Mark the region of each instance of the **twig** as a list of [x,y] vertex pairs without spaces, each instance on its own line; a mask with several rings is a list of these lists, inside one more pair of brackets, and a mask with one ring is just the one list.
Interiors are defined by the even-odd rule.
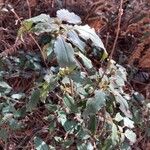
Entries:
[[107,49],[109,37],[109,32],[107,32],[106,40],[105,45],[106,49]]
[[115,49],[116,45],[119,35],[120,30],[121,20],[123,13],[123,7],[122,9],[123,4],[123,0],[120,0],[120,4],[119,13],[118,23],[116,36],[115,39],[111,53],[109,57],[109,64],[113,56]]
[[29,1],[30,0],[26,0],[26,2],[28,6],[28,8],[29,18],[31,18],[31,9]]
[[121,24],[121,20],[123,13],[123,7],[122,9],[123,4],[123,0],[120,0],[120,5],[119,9],[118,20],[117,31],[115,39],[111,53],[110,53],[107,66],[100,80],[100,82],[101,82],[103,78],[106,73],[108,68],[109,68],[111,61],[112,58],[115,51],[116,44],[119,36],[120,28]]
[[[41,53],[45,66],[47,67],[47,63],[46,62],[45,57],[42,50],[40,46],[33,36],[33,35],[28,33],[28,34],[32,39],[39,49]],[[14,10],[14,8],[12,11],[19,22],[22,24],[22,22],[18,15]],[[18,38],[15,40],[18,41]]]
[[30,34],[29,35],[32,39],[39,49],[41,53],[43,59],[46,66],[47,68],[46,60],[45,56],[40,46],[33,36],[34,35]]

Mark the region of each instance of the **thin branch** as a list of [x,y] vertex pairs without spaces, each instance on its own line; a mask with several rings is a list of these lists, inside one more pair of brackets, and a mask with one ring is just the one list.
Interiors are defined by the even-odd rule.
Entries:
[[29,18],[31,18],[31,7],[29,1],[30,0],[26,0],[26,2],[28,6],[28,8]]
[[109,57],[109,64],[113,56],[117,42],[119,36],[121,23],[121,19],[123,14],[123,7],[122,9],[123,4],[123,0],[120,1],[119,15],[117,29],[117,31],[115,39],[111,53]]
[[[41,53],[45,66],[47,67],[47,62],[46,64],[45,56],[40,46],[33,36],[33,35],[28,33],[28,34],[32,39],[39,49]],[[17,13],[13,10],[12,11],[19,22],[22,24],[22,22]],[[17,38],[16,41],[18,40]]]
[[101,80],[100,78],[100,82],[101,82],[103,78],[106,73],[108,68],[109,68],[113,55],[115,51],[115,49],[119,35],[120,32],[121,20],[123,13],[123,7],[122,9],[123,5],[123,0],[120,0],[120,5],[119,9],[118,20],[117,31],[115,39],[111,53],[110,53],[107,66],[103,74],[102,75]]

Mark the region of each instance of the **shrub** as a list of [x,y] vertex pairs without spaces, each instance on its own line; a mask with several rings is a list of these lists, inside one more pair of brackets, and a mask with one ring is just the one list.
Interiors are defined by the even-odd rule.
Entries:
[[[101,40],[92,28],[87,25],[78,25],[81,23],[81,19],[76,15],[66,10],[58,10],[56,18],[51,18],[49,15],[43,14],[23,21],[18,33],[18,38],[23,40],[25,35],[26,36],[36,35],[39,45],[41,46],[40,53],[36,51],[31,51],[27,52],[23,50],[19,50],[16,56],[11,56],[1,59],[0,82],[0,93],[1,101],[0,105],[1,115],[1,125],[0,136],[6,143],[8,136],[8,129],[16,131],[21,130],[25,128],[25,124],[21,122],[27,116],[37,111],[42,106],[47,112],[43,117],[47,122],[47,130],[52,136],[50,138],[50,142],[44,141],[40,135],[34,134],[34,145],[37,150],[46,149],[76,149],[81,150],[104,149],[112,149],[116,148],[121,149],[128,149],[136,140],[136,135],[134,132],[134,124],[135,116],[131,109],[133,98],[131,97],[132,93],[125,92],[127,77],[126,69],[111,59],[109,67],[97,67],[97,61],[99,66],[104,66],[107,53]],[[17,79],[19,85],[14,83]],[[5,124],[9,128],[4,128]]]

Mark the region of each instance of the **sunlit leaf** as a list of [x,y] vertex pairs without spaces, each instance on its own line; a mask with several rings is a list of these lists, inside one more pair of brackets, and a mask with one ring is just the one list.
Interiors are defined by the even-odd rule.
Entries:
[[60,122],[63,126],[66,121],[67,121],[66,114],[64,111],[58,111],[58,119],[57,117],[59,123]]
[[19,94],[14,94],[11,96],[13,99],[17,99],[18,100],[25,96],[25,94],[23,93],[17,93]]
[[120,113],[117,113],[115,117],[115,119],[117,122],[121,122],[119,121],[123,120],[123,118]]
[[2,119],[1,118],[1,122],[7,122],[13,118],[13,114],[11,113],[6,113]]
[[94,146],[90,143],[92,142],[88,142],[87,145],[87,150],[94,150]]
[[31,30],[33,23],[33,21],[23,21],[21,26],[19,30],[18,31],[18,35],[19,37],[23,34]]
[[38,150],[49,150],[49,147],[48,146],[42,139],[38,137],[34,137],[34,141],[35,149]]
[[65,21],[72,24],[77,24],[81,23],[81,18],[72,12],[67,11],[69,10],[63,9],[61,9],[57,11],[57,16],[60,20]]
[[82,52],[85,52],[85,48],[86,44],[79,38],[77,33],[73,30],[69,31],[67,35],[68,35],[68,40],[72,42],[73,44],[74,45],[79,48]]
[[103,48],[101,49],[105,50],[105,48],[101,40],[96,33],[94,29],[87,25],[81,26],[75,25],[75,29],[78,33],[79,31],[79,34],[83,39],[87,41],[87,40],[91,40],[93,42],[93,46],[96,46],[98,48]]
[[4,93],[9,93],[10,92],[12,88],[5,82],[4,81],[0,81],[0,94],[1,92]]
[[61,142],[62,140],[62,138],[57,136],[54,137],[54,138],[56,142]]
[[136,134],[131,130],[127,129],[124,134],[126,134],[124,135],[128,138],[126,139],[129,139],[130,142],[135,143],[136,141]]
[[124,126],[131,128],[134,128],[134,122],[127,117],[125,117],[123,118],[124,122]]
[[150,110],[150,103],[148,103],[147,105],[147,109],[148,107]]
[[29,19],[27,19],[24,21],[30,22],[30,21],[34,23],[43,22],[52,22],[52,20],[49,15],[45,14],[40,14],[40,15],[33,17]]
[[126,99],[124,98],[122,98],[124,97],[120,95],[122,94],[120,94],[116,91],[114,92],[118,94],[115,95],[116,100],[120,105],[120,107],[119,107],[122,112],[128,117],[131,118],[132,114],[131,116],[129,109],[129,105]]

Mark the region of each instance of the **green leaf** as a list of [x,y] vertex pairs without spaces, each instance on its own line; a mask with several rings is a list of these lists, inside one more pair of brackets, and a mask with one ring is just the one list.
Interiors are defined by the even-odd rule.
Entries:
[[128,127],[129,128],[134,128],[134,122],[127,117],[125,117],[123,118],[124,122],[124,126]]
[[66,149],[68,149],[74,142],[75,141],[66,139],[63,143],[63,147]]
[[149,103],[146,105],[149,110],[150,108],[150,103]]
[[112,144],[112,140],[110,138],[106,138],[103,146],[102,145],[102,150],[114,150],[114,146]]
[[94,150],[94,148],[92,144],[90,143],[92,142],[88,142],[87,145],[87,150]]
[[34,143],[36,150],[49,150],[49,147],[48,146],[42,139],[38,137],[34,137]]
[[11,129],[16,130],[20,130],[22,126],[22,124],[16,120],[12,118],[13,119],[9,119],[9,125]]
[[54,137],[54,138],[56,142],[61,142],[62,140],[62,138],[57,136]]
[[[87,41],[87,40],[91,40],[92,42],[92,46],[98,48],[98,51],[99,49],[102,53],[101,58],[103,60],[108,56],[107,51],[106,51],[104,46],[101,40],[97,34],[96,33],[94,29],[87,25],[83,26],[81,26],[75,25],[74,27],[77,32],[79,32],[79,34],[83,39]],[[103,49],[103,51],[100,50]]]
[[124,134],[125,134],[126,138],[129,139],[130,142],[135,143],[136,141],[136,134],[131,130],[127,129]]
[[119,122],[123,120],[123,118],[120,113],[117,113],[115,117],[115,119],[118,123]]
[[77,47],[83,52],[85,52],[85,46],[86,46],[84,42],[79,38],[77,33],[73,30],[69,31],[67,35],[68,35],[68,40],[72,42],[71,43]]
[[63,126],[66,132],[68,132],[73,133],[77,124],[75,121],[71,121],[67,120],[64,124]]
[[97,125],[97,119],[95,115],[91,115],[90,118],[90,120],[88,122],[88,128],[92,133],[93,135],[95,133]]
[[9,113],[5,114],[3,118],[2,118],[0,123],[2,124],[7,122],[13,118],[13,114],[12,113]]
[[71,134],[74,130],[77,124],[75,121],[71,121],[67,120],[66,113],[62,111],[59,111],[58,114],[58,119],[57,117],[58,121],[58,123],[59,121],[64,128],[66,132],[71,132]]
[[23,34],[29,31],[30,31],[31,27],[32,29],[33,21],[25,21],[27,20],[23,21],[21,26],[19,30],[18,31],[18,35],[19,37]]
[[29,101],[29,103],[28,101],[26,108],[27,106],[27,111],[31,111],[35,108],[36,108],[37,105],[40,99],[40,91],[38,90],[34,90],[32,93],[31,97]]
[[145,98],[141,93],[135,92],[134,91],[133,96],[134,100],[141,104],[143,101],[144,103]]
[[30,22],[30,21],[34,23],[43,22],[52,22],[52,20],[49,15],[45,14],[40,14],[40,15],[33,17],[29,19],[27,19],[24,21]]
[[66,121],[67,121],[66,114],[64,111],[58,111],[58,118],[57,116],[58,122],[60,122],[62,125],[63,127]]
[[6,105],[6,107],[3,107],[2,112],[3,114],[12,113],[16,112],[16,110],[14,106],[15,105],[9,104],[11,105]]
[[14,117],[18,117],[16,118],[22,117],[22,118],[26,116],[26,107],[21,107],[23,108],[19,108],[14,114]]
[[120,105],[119,109],[120,107],[120,109],[124,114],[126,116],[130,118],[131,116],[131,114],[129,110],[129,106],[127,100],[124,98],[123,97],[116,89],[115,94],[116,95],[114,95],[116,100]]
[[8,137],[8,134],[6,130],[2,128],[0,130],[0,139],[1,139],[6,142]]
[[6,93],[6,94],[10,92],[12,88],[5,82],[4,81],[0,81],[0,93],[3,93],[1,94],[5,93]]
[[66,9],[61,9],[57,11],[57,16],[60,20],[65,21],[72,24],[77,24],[81,23],[81,18],[72,12],[70,12]]
[[131,145],[130,147],[130,143],[126,142],[123,142],[120,148],[122,150],[132,150]]
[[93,66],[91,60],[89,59],[84,55],[80,52],[77,52],[79,53],[75,53],[82,59],[84,65],[87,69],[91,69]]
[[63,101],[65,105],[70,111],[70,112],[75,113],[79,112],[78,111],[78,108],[76,104],[75,103],[74,99],[70,96],[69,96],[67,93],[63,99]]
[[50,33],[51,32],[52,33],[59,30],[59,26],[57,24],[53,24],[48,22],[41,22],[39,23],[32,28],[32,32],[33,32],[37,35],[39,35],[43,33],[47,33],[45,32]]
[[125,81],[127,80],[127,74],[126,69],[122,66],[118,64],[116,64],[117,70],[116,69],[116,74],[119,76]]
[[17,93],[19,94],[15,94],[11,95],[11,98],[19,100],[20,99],[26,95],[23,93]]
[[95,92],[95,97],[94,98],[90,98],[87,102],[86,106],[86,110],[85,110],[84,114],[88,114],[86,115],[90,114],[94,114],[98,112],[105,104],[105,100],[106,101],[104,92],[103,92],[99,90],[98,90],[96,91]]
[[89,142],[87,143],[78,143],[77,146],[77,150],[94,150],[94,149],[93,145]]
[[54,132],[56,128],[56,121],[51,121],[51,123],[49,125],[49,132]]
[[118,144],[116,143],[119,142],[119,137],[117,131],[118,133],[117,127],[113,122],[112,127],[112,133],[111,138],[114,145]]
[[87,150],[87,147],[86,143],[78,143],[77,146],[77,150]]
[[74,67],[76,66],[76,62],[74,54],[74,50],[72,46],[70,45],[72,44],[67,43],[63,37],[62,36],[58,36],[57,40],[55,42],[54,47],[54,51],[56,55],[58,63],[59,63],[60,67],[64,68],[67,67]]
[[90,138],[90,136],[88,132],[90,132],[88,130],[84,128],[85,129],[81,128],[77,134],[77,138],[82,140],[86,140]]
[[50,61],[54,56],[53,57],[54,52],[53,54],[54,50],[54,41],[52,40],[51,42],[45,45],[46,46],[45,49],[47,56],[48,60]]
[[96,33],[94,29],[87,25],[81,26],[75,25],[74,28],[75,26],[75,31],[76,29],[78,33],[79,31],[79,34],[82,38],[86,40],[86,41],[90,39],[93,43],[93,45],[99,48],[105,49],[105,48],[101,40]]
[[116,84],[118,87],[122,87],[125,86],[125,80],[121,77],[117,75],[116,75],[114,79]]
[[51,104],[45,104],[46,110],[47,108],[50,112],[54,112],[58,109],[57,105]]

